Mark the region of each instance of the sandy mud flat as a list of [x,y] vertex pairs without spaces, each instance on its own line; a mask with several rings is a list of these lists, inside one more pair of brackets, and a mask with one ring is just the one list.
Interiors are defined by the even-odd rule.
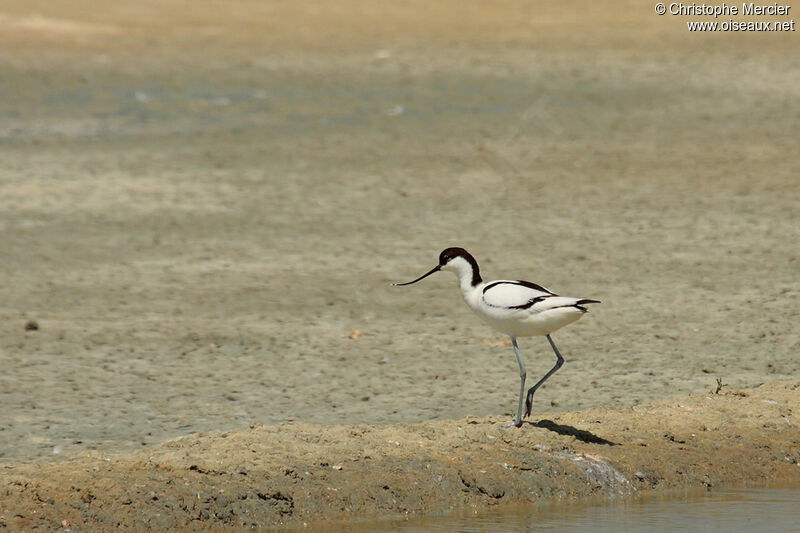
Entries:
[[467,509],[478,511],[505,504],[567,500],[596,495],[621,498],[645,491],[673,488],[716,488],[727,485],[800,483],[800,382],[780,382],[752,389],[689,396],[626,409],[597,409],[549,414],[521,428],[501,428],[506,419],[480,418],[384,426],[366,424],[327,426],[297,423],[253,427],[237,431],[187,435],[135,454],[90,454],[61,463],[8,467],[0,469],[0,525],[22,529],[41,528],[50,530],[66,524],[76,530],[229,529],[332,524],[346,521],[436,515]]
[[[687,32],[686,17],[660,16],[640,1],[583,2],[262,1],[214,2],[0,0],[0,447],[2,524],[54,528],[64,520],[97,528],[233,527],[398,514],[419,514],[492,504],[670,487],[764,482],[796,473],[797,396],[792,384],[800,373],[800,180],[797,33]],[[486,279],[529,279],[562,294],[602,300],[583,320],[553,335],[567,363],[537,394],[533,422],[521,431],[499,431],[515,410],[519,371],[511,347],[465,308],[452,277],[440,273],[413,287],[391,288],[430,269],[443,247],[462,246],[474,254]],[[554,364],[545,339],[520,340],[530,380]]]

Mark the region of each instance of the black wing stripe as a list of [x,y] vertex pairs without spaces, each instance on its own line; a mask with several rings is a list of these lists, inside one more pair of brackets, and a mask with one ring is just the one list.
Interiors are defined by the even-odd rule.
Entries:
[[530,282],[521,280],[517,280],[516,283],[520,285],[547,293],[553,296],[557,296],[556,294],[545,288],[535,283]]
[[583,305],[593,303],[602,303],[597,300],[586,299],[582,299],[573,304],[570,304],[554,307],[551,309],[565,308],[570,307],[574,307],[578,309],[584,313],[585,313],[589,310]]
[[530,300],[524,304],[516,306],[509,307],[509,309],[528,309],[534,305],[546,299],[552,297],[548,295],[549,296],[542,296],[534,298]]
[[552,296],[557,296],[556,294],[541,286],[537,284],[530,282],[519,280],[514,281],[499,281],[488,284],[483,290],[484,295],[491,288],[501,284],[519,285],[539,291],[546,293]]

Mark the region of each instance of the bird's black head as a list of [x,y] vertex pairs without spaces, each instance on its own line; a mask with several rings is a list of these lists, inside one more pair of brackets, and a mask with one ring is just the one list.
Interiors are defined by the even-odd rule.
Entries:
[[450,269],[444,268],[449,264],[456,259],[460,258],[467,262],[472,267],[472,285],[475,286],[482,282],[477,262],[471,254],[464,249],[459,247],[451,247],[442,251],[439,257],[439,268],[449,270],[456,268],[454,264]]
[[471,259],[474,261],[474,258],[465,249],[458,247],[452,247],[444,250],[440,253],[439,260],[439,267],[445,266],[449,262],[457,257],[461,257],[468,260]]

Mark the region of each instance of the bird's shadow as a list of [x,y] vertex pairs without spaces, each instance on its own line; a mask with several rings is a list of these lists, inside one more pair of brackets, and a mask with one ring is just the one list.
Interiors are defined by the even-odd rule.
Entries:
[[536,427],[549,430],[564,436],[571,436],[582,442],[612,446],[618,445],[618,443],[613,442],[598,436],[588,431],[575,428],[571,426],[556,423],[547,419],[536,422],[527,422]]

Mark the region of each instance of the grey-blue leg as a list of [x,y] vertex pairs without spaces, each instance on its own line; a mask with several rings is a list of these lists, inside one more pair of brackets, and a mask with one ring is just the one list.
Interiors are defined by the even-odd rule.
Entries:
[[556,355],[557,360],[553,368],[531,388],[528,391],[525,404],[526,405],[525,416],[529,416],[531,413],[533,396],[537,389],[562,366],[565,361],[548,333],[547,338]]
[[525,367],[520,354],[515,336],[511,335],[510,337],[515,353],[519,365],[521,382],[519,400],[517,414],[515,419],[513,425],[520,428],[522,424],[522,413],[523,399],[525,391],[526,372]]

